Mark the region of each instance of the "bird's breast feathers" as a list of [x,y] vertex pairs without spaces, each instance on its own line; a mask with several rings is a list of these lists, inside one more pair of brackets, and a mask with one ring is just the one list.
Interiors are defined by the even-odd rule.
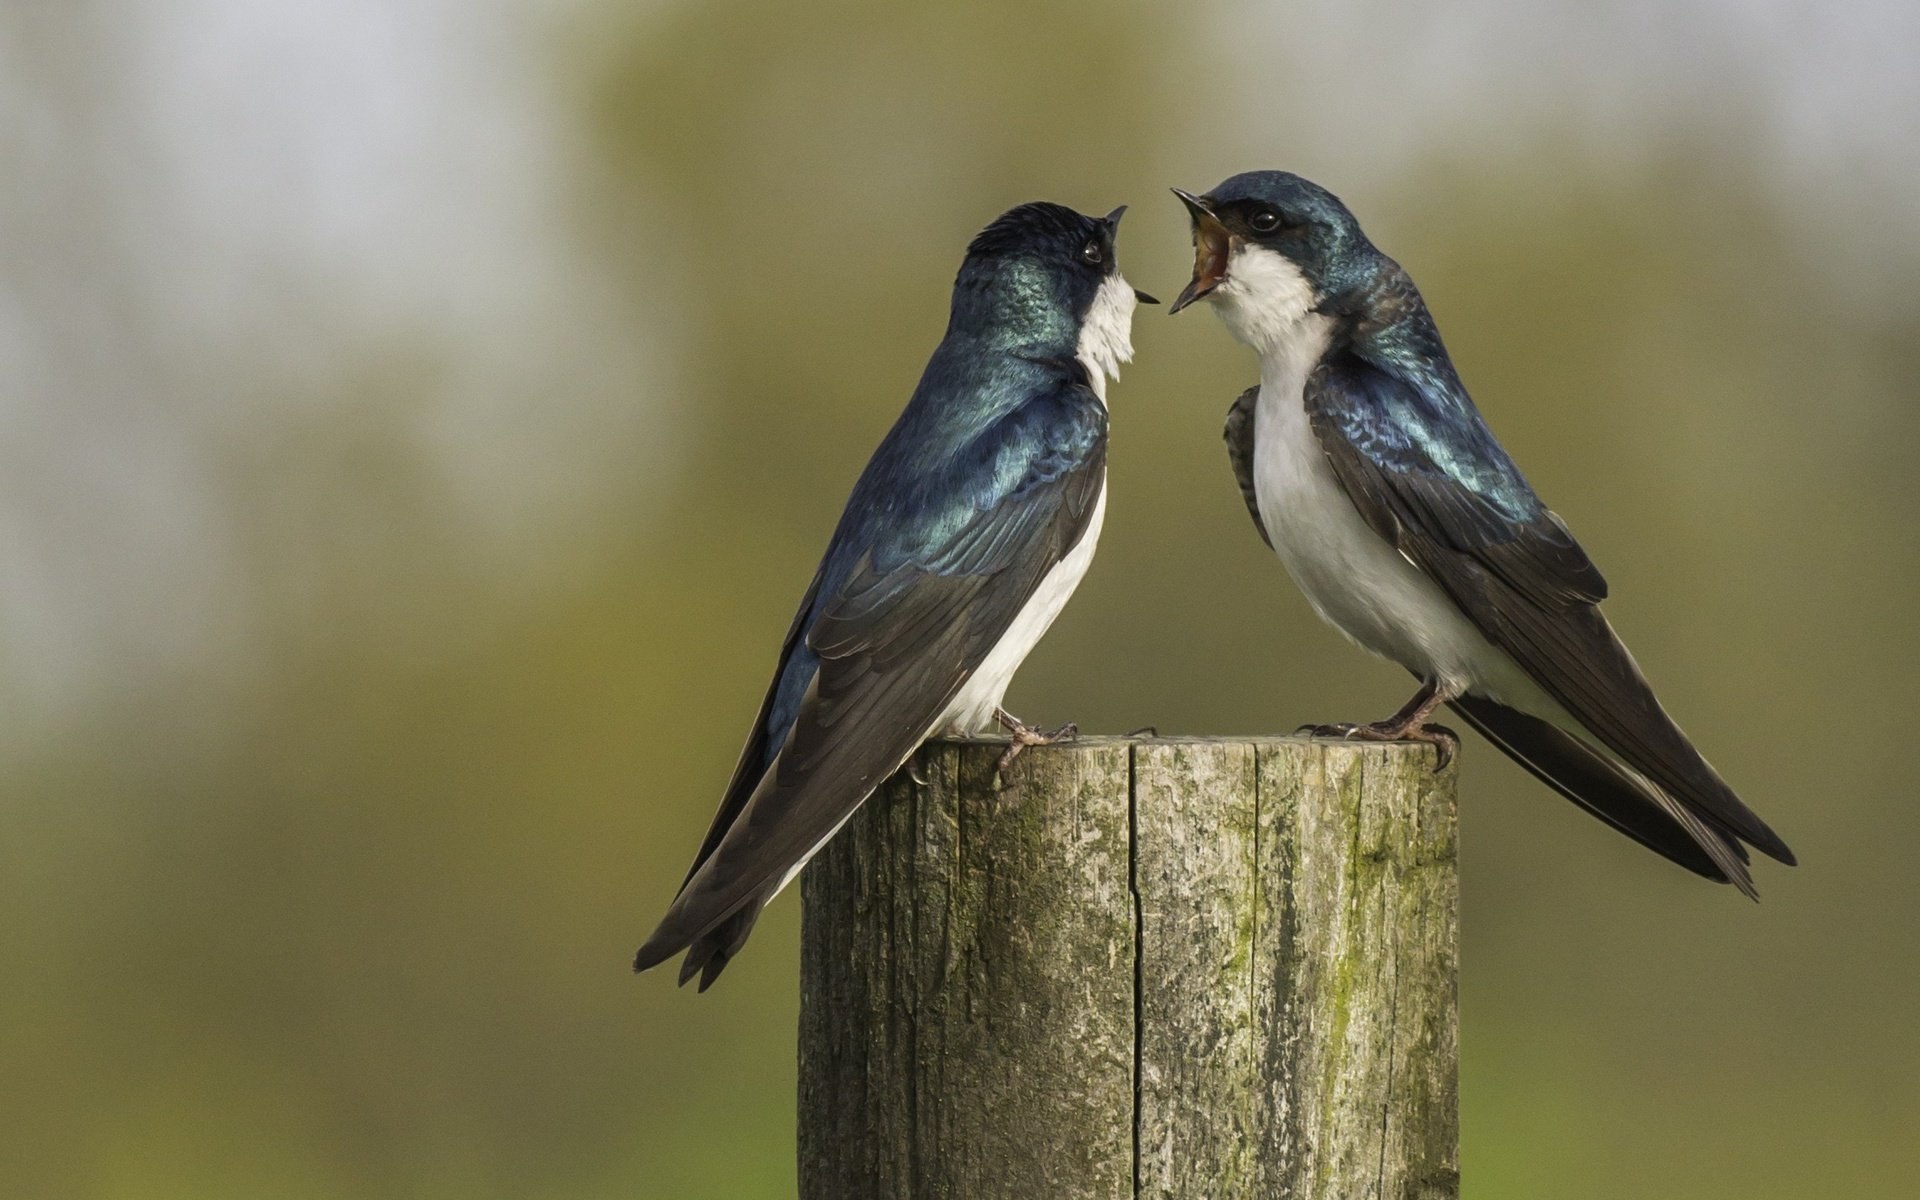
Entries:
[[[1306,411],[1304,392],[1308,379],[1331,343],[1333,320],[1299,304],[1300,291],[1288,284],[1286,273],[1299,274],[1283,257],[1262,250],[1254,278],[1220,308],[1232,332],[1260,350],[1262,379],[1255,419],[1253,476],[1260,515],[1277,555],[1318,614],[1360,646],[1426,677],[1465,685],[1490,673],[1489,660],[1503,659],[1432,580],[1366,523],[1334,472]],[[1277,296],[1251,290],[1260,286],[1279,288]]]

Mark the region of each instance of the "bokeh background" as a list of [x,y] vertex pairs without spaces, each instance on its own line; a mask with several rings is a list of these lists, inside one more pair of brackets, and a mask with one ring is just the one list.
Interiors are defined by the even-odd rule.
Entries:
[[[1920,1172],[1920,977],[1913,757],[1920,284],[1920,7],[1891,3],[1331,4],[698,4],[660,0],[69,1],[0,8],[0,1192],[25,1198],[776,1197],[791,1195],[797,901],[785,895],[716,990],[700,997],[625,963],[670,896],[718,796],[790,615],[851,483],[938,339],[960,248],[999,210],[1041,196],[1098,212],[1128,201],[1122,260],[1136,284],[1170,297],[1187,275],[1186,222],[1166,185],[1202,188],[1241,168],[1287,166],[1331,185],[1422,284],[1481,408],[1612,579],[1610,611],[1682,722],[1802,855],[1802,869],[1760,868],[1760,907],[1661,864],[1470,742],[1463,794],[1465,1193],[1470,1197],[1908,1197]],[[1011,693],[1017,712],[1100,731],[1266,732],[1393,709],[1407,682],[1321,628],[1250,529],[1217,443],[1221,414],[1256,368],[1209,315],[1140,314],[1137,363],[1114,388],[1111,515],[1095,570]]]

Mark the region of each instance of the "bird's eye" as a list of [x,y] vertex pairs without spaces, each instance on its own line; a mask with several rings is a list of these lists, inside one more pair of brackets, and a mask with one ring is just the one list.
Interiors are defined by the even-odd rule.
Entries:
[[1271,210],[1259,210],[1249,217],[1248,224],[1255,231],[1261,233],[1273,232],[1280,224],[1280,219],[1278,214]]
[[1087,263],[1095,265],[1101,264],[1103,260],[1103,250],[1098,238],[1087,242],[1082,248],[1081,255]]

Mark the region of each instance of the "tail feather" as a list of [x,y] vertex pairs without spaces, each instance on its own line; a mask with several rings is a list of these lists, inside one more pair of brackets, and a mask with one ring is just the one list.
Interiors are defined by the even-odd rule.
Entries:
[[703,993],[708,989],[743,946],[766,903],[764,899],[756,898],[712,930],[695,940],[688,949],[677,983],[684,986],[697,972],[701,975],[697,991]]
[[696,975],[700,975],[699,992],[706,991],[744,944],[770,897],[757,895],[717,924],[690,939],[665,922],[638,952],[634,964],[634,971],[642,972],[662,963],[684,950],[686,954],[677,981],[683,986]]
[[1758,898],[1748,867],[1749,857],[1739,838],[1721,824],[1693,811],[1641,775],[1627,769],[1552,724],[1485,698],[1466,696],[1453,701],[1450,707],[1518,764],[1588,812],[1667,859],[1706,878],[1732,884],[1751,899]]

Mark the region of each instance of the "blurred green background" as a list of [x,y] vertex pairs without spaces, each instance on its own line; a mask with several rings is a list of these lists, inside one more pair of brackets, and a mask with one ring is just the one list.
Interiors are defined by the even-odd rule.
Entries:
[[[1422,285],[1481,408],[1613,581],[1610,611],[1676,714],[1806,864],[1759,869],[1760,907],[1663,865],[1470,742],[1464,774],[1464,1170],[1468,1197],[1908,1197],[1920,1170],[1920,1043],[1911,768],[1916,419],[1920,17],[1910,5],[1594,5],[1556,15],[1510,0],[1457,5],[685,3],[72,0],[0,10],[0,1170],[13,1197],[786,1197],[792,1186],[796,897],[784,895],[718,988],[704,997],[625,969],[704,830],[791,613],[851,483],[943,329],[948,282],[969,236],[1006,206],[1042,196],[1096,212],[1130,202],[1121,259],[1136,284],[1170,297],[1187,276],[1186,221],[1165,187],[1205,188],[1238,169],[1286,166],[1332,186]],[[1256,368],[1209,315],[1141,311],[1137,362],[1113,389],[1112,502],[1098,564],[1010,697],[1029,720],[1226,734],[1385,714],[1407,682],[1320,627],[1248,525],[1217,440],[1222,412]]]

